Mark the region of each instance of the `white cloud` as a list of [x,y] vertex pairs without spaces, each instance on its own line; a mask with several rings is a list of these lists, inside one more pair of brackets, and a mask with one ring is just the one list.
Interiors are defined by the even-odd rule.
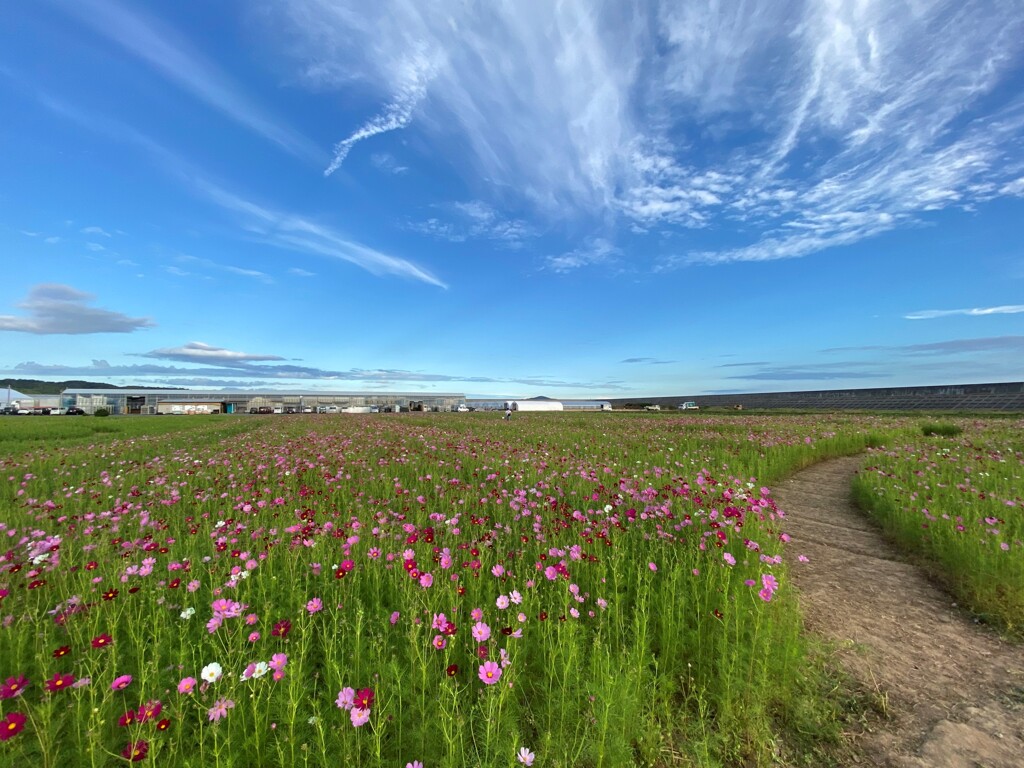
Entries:
[[290,268],[288,271],[289,274],[300,277],[314,277],[315,273],[299,268]]
[[59,236],[50,236],[45,238],[44,242],[47,244],[56,244],[62,241]]
[[1024,313],[1024,305],[1004,305],[991,307],[945,310],[923,310],[910,313],[903,317],[911,320],[932,319],[951,316],[985,316],[999,314],[1013,314]]
[[328,176],[339,168],[355,144],[379,134],[403,128],[409,124],[415,110],[426,95],[427,85],[433,76],[434,66],[429,57],[421,54],[406,58],[397,68],[397,72],[393,73],[393,101],[385,107],[382,113],[372,118],[348,137],[336,144],[334,157],[323,173]]
[[245,363],[267,361],[281,361],[286,359],[276,355],[246,353],[213,346],[202,342],[195,341],[187,343],[179,347],[169,348],[160,348],[137,356],[183,362],[214,364]]
[[307,138],[269,116],[226,74],[200,52],[187,44],[170,27],[140,13],[135,4],[128,5],[110,0],[80,0],[61,7],[95,30],[147,63],[167,79],[216,110],[295,155],[315,163],[320,163],[325,154]]
[[107,232],[100,227],[96,226],[89,226],[83,228],[78,231],[83,234],[89,234],[98,235],[109,238],[111,237],[111,234]]
[[43,335],[60,334],[77,335],[103,333],[127,333],[156,325],[150,318],[132,318],[122,313],[86,306],[95,296],[61,284],[39,284],[31,289],[27,298],[16,306],[27,311],[27,316],[0,315],[0,331],[12,331]]
[[254,203],[210,182],[195,180],[200,194],[223,208],[242,215],[254,235],[264,242],[293,250],[315,253],[348,262],[377,275],[388,274],[424,282],[443,288],[448,288],[440,279],[410,261],[384,253],[349,239],[332,229],[297,215],[273,210]]
[[486,239],[498,241],[507,247],[516,248],[522,246],[524,241],[538,235],[533,227],[524,220],[505,216],[489,205],[478,200],[435,205],[450,216],[445,221],[433,216],[425,220],[408,224],[408,228],[450,242],[463,242],[470,239]]
[[371,155],[371,163],[380,170],[384,172],[396,175],[400,175],[405,173],[410,169],[406,166],[402,165],[389,153],[375,153]]
[[581,247],[569,252],[560,255],[547,257],[547,263],[550,269],[556,272],[565,273],[587,266],[608,263],[616,257],[621,255],[621,251],[604,238],[591,238]]
[[94,252],[99,252],[107,250],[103,245],[97,243],[89,242],[85,244],[87,249]]
[[[942,0],[913,4],[876,0],[811,4],[797,0],[636,4],[533,0],[502,4],[449,1],[383,0],[370,6],[351,0],[292,0],[284,11],[286,26],[302,35],[305,74],[321,88],[367,88],[389,107],[338,146],[340,161],[357,141],[389,128],[414,128],[437,146],[458,145],[451,161],[468,179],[486,182],[502,196],[518,195],[551,221],[572,217],[624,222],[640,231],[712,228],[744,231],[747,243],[722,251],[683,253],[660,266],[799,257],[913,224],[930,211],[976,205],[999,195],[1024,195],[1024,164],[1014,150],[1024,134],[1024,93],[1009,86],[1024,53],[1024,19],[1017,0]],[[441,218],[427,224],[438,236],[464,235]]]

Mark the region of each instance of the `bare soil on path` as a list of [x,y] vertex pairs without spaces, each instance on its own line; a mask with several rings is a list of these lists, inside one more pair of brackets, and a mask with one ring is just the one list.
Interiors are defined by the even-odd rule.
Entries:
[[808,556],[808,563],[794,563],[789,570],[799,594],[808,629],[833,642],[842,667],[866,690],[872,691],[885,715],[852,737],[855,741],[855,764],[915,768],[1024,768],[1024,648],[1003,641],[956,606],[955,600],[885,540],[879,528],[852,503],[849,486],[864,457],[852,457],[828,461],[797,473],[772,490],[786,516],[791,552]]

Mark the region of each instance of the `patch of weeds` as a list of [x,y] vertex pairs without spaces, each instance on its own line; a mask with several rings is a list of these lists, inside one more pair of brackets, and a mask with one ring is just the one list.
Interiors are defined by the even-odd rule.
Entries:
[[921,425],[921,430],[924,436],[956,437],[964,432],[962,428],[954,424],[946,422],[927,422]]

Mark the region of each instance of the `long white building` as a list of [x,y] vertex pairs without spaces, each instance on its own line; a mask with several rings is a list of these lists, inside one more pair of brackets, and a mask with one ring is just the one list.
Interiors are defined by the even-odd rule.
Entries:
[[315,411],[320,406],[339,410],[352,407],[377,407],[383,409],[454,411],[467,400],[462,393],[410,392],[294,392],[251,391],[233,392],[210,390],[156,389],[66,389],[60,396],[60,408],[78,407],[90,414],[102,408],[113,414],[154,415],[160,413],[174,414],[251,413],[297,413]]

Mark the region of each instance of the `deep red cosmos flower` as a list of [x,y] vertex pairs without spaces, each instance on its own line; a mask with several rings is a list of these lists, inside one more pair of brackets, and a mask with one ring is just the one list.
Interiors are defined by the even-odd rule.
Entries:
[[140,740],[133,742],[129,742],[121,752],[122,757],[132,762],[137,762],[143,760],[148,753],[149,745],[145,740]]
[[459,671],[458,665],[453,663],[446,668],[446,672],[447,676],[452,677],[456,676]]
[[271,635],[283,638],[282,639],[287,637],[292,627],[291,621],[287,619],[283,619],[274,624]]
[[54,650],[52,654],[54,658],[60,658],[68,654],[71,650],[69,646],[62,646]]
[[360,709],[369,709],[372,707],[374,699],[374,694],[372,690],[367,687],[356,692],[353,707]]
[[16,677],[9,677],[0,688],[0,699],[8,699],[20,695],[29,684],[29,680],[23,674]]
[[102,599],[106,601],[110,601],[115,599],[118,596],[119,592],[117,589],[110,589],[102,594]]
[[70,687],[75,678],[70,674],[65,674],[55,673],[53,677],[45,682],[46,691],[55,692]]
[[93,648],[102,648],[108,646],[113,642],[111,636],[104,633],[93,638],[91,642]]
[[0,720],[0,741],[5,741],[22,731],[27,718],[24,714],[17,712],[11,712],[4,718]]

